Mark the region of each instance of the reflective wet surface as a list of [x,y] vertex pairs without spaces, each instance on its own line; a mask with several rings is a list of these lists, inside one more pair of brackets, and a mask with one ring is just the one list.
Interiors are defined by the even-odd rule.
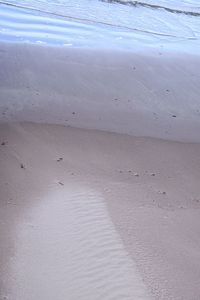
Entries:
[[50,2],[46,3],[45,1],[33,2],[21,1],[4,3],[0,1],[0,41],[6,41],[45,44],[60,45],[64,45],[68,47],[110,48],[129,49],[133,49],[139,45],[148,45],[152,47],[161,45],[176,49],[186,47],[194,51],[195,46],[199,47],[200,25],[200,17],[181,14],[171,13],[165,10],[139,6],[135,7],[113,3],[98,1],[83,0],[75,4],[71,1],[55,2]]

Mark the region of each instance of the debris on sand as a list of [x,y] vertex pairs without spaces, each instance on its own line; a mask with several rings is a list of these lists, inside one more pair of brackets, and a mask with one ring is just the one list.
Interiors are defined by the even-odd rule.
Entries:
[[65,184],[59,181],[58,184],[59,184],[63,186]]
[[138,173],[134,173],[134,176],[139,177],[139,174]]
[[164,191],[158,191],[159,194],[166,195],[166,192]]
[[194,198],[193,201],[197,203],[200,203],[200,199]]
[[57,162],[59,162],[63,160],[63,158],[61,157],[57,159]]
[[25,168],[24,164],[21,163],[20,165],[21,169],[25,169]]

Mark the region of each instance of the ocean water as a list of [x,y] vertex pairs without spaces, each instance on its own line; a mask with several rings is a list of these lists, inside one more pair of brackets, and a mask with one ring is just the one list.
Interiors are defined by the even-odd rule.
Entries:
[[143,45],[144,46],[166,45],[170,48],[177,49],[184,49],[188,47],[193,50],[200,46],[200,5],[198,0],[168,0],[146,0],[142,1],[120,0],[81,0],[77,1],[71,0],[40,0],[36,1],[26,0],[7,0],[5,1],[0,1],[0,40],[5,41],[24,42],[45,44],[64,45],[68,47],[101,47],[105,48],[112,47],[131,49]]

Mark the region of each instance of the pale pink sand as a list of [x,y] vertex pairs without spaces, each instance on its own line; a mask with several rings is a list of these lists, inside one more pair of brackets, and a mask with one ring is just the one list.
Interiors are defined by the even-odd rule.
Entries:
[[200,165],[199,157],[200,145],[195,144],[172,142],[147,138],[136,138],[124,135],[79,129],[68,128],[63,126],[25,123],[0,125],[0,128],[0,165],[0,180],[1,197],[0,201],[1,289],[1,299],[19,300],[114,299],[131,299],[198,300],[200,295],[200,187],[199,183]]

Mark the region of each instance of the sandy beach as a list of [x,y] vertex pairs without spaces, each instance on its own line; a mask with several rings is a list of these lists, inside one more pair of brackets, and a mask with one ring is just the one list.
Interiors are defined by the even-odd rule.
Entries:
[[0,48],[0,60],[1,64],[0,75],[1,98],[0,105],[0,117],[3,122],[18,122],[23,121],[66,125],[79,128],[94,129],[127,134],[135,136],[144,136],[178,141],[195,142],[200,142],[200,126],[199,89],[200,67],[199,55],[188,53],[180,53],[165,49],[161,50],[148,48],[141,48],[130,51],[82,49],[70,49],[62,47],[50,47],[37,45],[8,43],[1,43]]
[[200,164],[198,160],[200,148],[198,144],[172,142],[148,138],[136,138],[128,136],[91,130],[68,128],[63,126],[27,123],[1,124],[0,132],[1,140],[0,158],[1,166],[1,275],[2,299],[96,299],[198,299],[200,274],[199,229],[200,216],[199,181]]
[[0,252],[0,300],[200,300],[200,294],[200,129],[200,88],[199,29],[199,7],[195,0],[169,2],[164,0],[147,0],[136,7],[134,3],[130,5],[121,4],[116,1],[78,1],[77,5],[70,1],[38,1],[38,6],[32,1],[9,1],[0,3]]

